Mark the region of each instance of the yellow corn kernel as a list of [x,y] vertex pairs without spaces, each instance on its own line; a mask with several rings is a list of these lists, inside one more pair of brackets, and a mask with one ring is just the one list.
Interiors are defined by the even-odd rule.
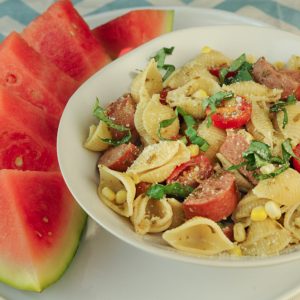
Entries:
[[276,202],[272,201],[267,201],[269,202],[266,202],[264,207],[267,214],[270,218],[276,220],[280,219],[281,215],[282,215],[281,210],[279,206]]
[[256,57],[254,55],[250,54],[246,54],[246,61],[253,64],[254,63],[256,62]]
[[252,209],[250,217],[252,221],[263,221],[267,218],[267,214],[264,207],[262,206],[258,206]]
[[104,187],[102,190],[102,192],[103,196],[107,198],[108,200],[113,201],[115,200],[116,196],[116,195],[113,190],[112,190],[108,187]]
[[126,202],[127,198],[127,191],[123,189],[121,190],[119,190],[116,194],[116,198],[115,200],[117,204],[124,204],[122,203]]
[[246,232],[243,224],[239,222],[235,224],[234,224],[233,228],[234,240],[238,242],[243,242],[246,238]]
[[200,150],[198,145],[192,144],[188,146],[187,147],[188,151],[189,149],[190,154],[192,157],[195,156],[199,155]]
[[236,245],[231,249],[230,249],[229,253],[232,255],[238,256],[242,256],[242,251],[240,247]]
[[209,97],[209,96],[205,90],[201,89],[197,90],[193,95],[194,98],[201,98],[201,99]]
[[285,64],[285,63],[281,61],[277,61],[273,63],[274,67],[279,70],[284,68]]
[[207,53],[209,53],[213,50],[209,47],[207,46],[205,46],[201,49],[201,53],[205,53],[203,54]]

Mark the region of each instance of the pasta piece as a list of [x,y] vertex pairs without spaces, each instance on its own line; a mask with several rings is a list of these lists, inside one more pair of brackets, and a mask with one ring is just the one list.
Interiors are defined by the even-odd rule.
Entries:
[[173,212],[172,222],[170,226],[169,225],[169,229],[175,228],[181,225],[185,220],[185,216],[182,203],[177,200],[173,198],[167,198],[168,203],[170,204]]
[[[202,110],[202,104],[203,100],[219,91],[220,91],[220,87],[216,81],[210,78],[202,77],[197,77],[187,82],[185,85],[184,85],[174,90],[168,92],[166,100],[168,104],[172,107],[180,106],[186,112],[194,117],[199,118],[205,118],[205,111]],[[199,93],[200,90],[203,93]]]
[[264,198],[259,198],[251,191],[243,197],[238,204],[232,216],[232,219],[236,222],[244,222],[246,219],[250,217],[251,212],[253,208],[260,206],[264,206],[266,202],[270,201],[269,200]]
[[[253,184],[248,181],[238,170],[235,170],[231,171],[234,175],[236,179],[236,183],[240,191],[247,192],[251,189],[253,188]],[[216,156],[221,163],[224,169],[228,169],[228,168],[233,165],[220,153],[217,153]]]
[[204,120],[199,126],[197,131],[198,135],[199,135],[206,140],[209,144],[210,145],[208,149],[205,153],[205,154],[211,161],[215,160],[216,154],[226,138],[226,134],[225,130],[221,129],[218,128],[212,125],[209,127],[207,127],[207,120]]
[[142,194],[134,200],[133,210],[133,214],[130,219],[134,227],[135,231],[139,234],[143,235],[149,232],[161,232],[167,229],[171,225],[172,221],[173,214],[171,206],[166,199],[154,200],[144,194]]
[[281,205],[292,205],[298,202],[300,198],[300,188],[299,190],[300,182],[300,174],[293,169],[290,168],[273,178],[271,178],[259,181],[258,185],[253,189],[253,193],[260,198],[266,198],[274,201]]
[[269,117],[268,111],[265,106],[261,102],[257,102],[253,101],[252,103],[252,107],[251,120],[249,126],[247,126],[248,131],[255,137],[255,139],[262,141],[267,144],[271,147],[273,146],[273,135],[274,129],[271,121]]
[[300,103],[298,102],[295,104],[286,106],[286,110],[288,115],[288,122],[284,129],[282,125],[283,124],[283,120],[284,116],[283,112],[279,112],[277,115],[277,127],[278,125],[280,131],[283,135],[286,138],[290,138],[292,141],[292,145],[295,146],[300,142],[300,129],[299,131],[300,125]]
[[234,83],[230,85],[224,85],[223,84],[222,89],[226,91],[232,91],[235,95],[240,96],[242,96],[249,100],[253,102],[259,101],[266,102],[275,102],[281,98],[281,96],[282,90],[278,89],[272,89],[268,88],[265,86],[260,84],[253,81],[242,81],[244,82],[240,82]]
[[108,148],[109,146],[110,145],[101,141],[101,138],[106,139],[111,139],[112,137],[110,132],[106,124],[102,121],[100,121],[98,125],[91,125],[89,128],[89,135],[87,139],[84,144],[84,147],[90,150],[95,151],[102,151]]
[[136,76],[131,85],[131,94],[133,98],[137,103],[139,102],[141,98],[150,100],[153,94],[158,93],[162,90],[163,86],[162,81],[162,77],[157,67],[157,64],[154,59],[151,59],[145,70],[141,73]]
[[[175,117],[175,113],[172,108],[166,105],[161,104],[159,100],[160,96],[156,93],[147,104],[143,112],[142,120],[144,129],[149,136],[155,141],[159,141],[160,139],[158,135],[159,125],[161,121],[169,119]],[[177,135],[179,131],[179,121],[177,117],[174,122],[169,126],[165,128],[161,129],[161,137],[168,139]]]
[[190,253],[202,255],[213,255],[218,254],[224,251],[232,249],[234,245],[225,235],[219,225],[213,221],[207,218],[199,217],[194,217],[178,227],[174,229],[168,230],[163,233],[162,238],[173,247],[180,250]]
[[[98,189],[98,194],[100,198],[107,206],[120,215],[127,217],[130,217],[133,213],[133,201],[135,197],[136,190],[135,185],[133,181],[127,174],[115,171],[110,169],[103,165],[99,165],[100,181]],[[126,199],[121,203],[117,203],[116,199],[109,198],[105,192],[104,188],[109,188],[115,195],[120,191],[124,191],[125,189],[126,195]]]
[[282,133],[278,132],[279,131],[274,131],[273,138],[273,143],[271,151],[273,156],[277,156],[282,157],[282,143],[283,143],[285,139]]
[[292,55],[289,60],[287,64],[287,68],[291,70],[296,70],[300,71],[300,56],[296,55]]
[[291,232],[296,239],[300,240],[300,203],[299,201],[290,207],[288,209],[285,214],[284,219],[284,227]]
[[265,221],[252,222],[249,227],[246,241],[240,244],[242,251],[244,255],[257,256],[272,255],[279,254],[280,251],[287,247],[291,240],[291,236],[288,231],[277,222],[268,218]]

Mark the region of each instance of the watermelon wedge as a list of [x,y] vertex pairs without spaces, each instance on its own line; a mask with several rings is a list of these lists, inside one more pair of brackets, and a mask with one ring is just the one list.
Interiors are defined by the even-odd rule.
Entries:
[[58,123],[58,119],[46,114],[41,110],[20,98],[4,87],[0,87],[0,169],[38,170],[41,171],[58,170],[58,164],[56,152],[56,138]]
[[123,49],[130,50],[162,34],[172,31],[174,11],[170,10],[154,10],[146,9],[144,10],[138,10],[127,13],[94,29],[93,30],[93,34],[97,39],[105,48],[108,54],[113,58],[118,57],[120,53],[126,52]]
[[62,113],[64,107],[70,97],[80,84],[64,73],[50,62],[42,57],[35,51],[23,40],[19,34],[14,32],[7,37],[0,46],[0,85],[6,86],[27,101],[49,113],[59,117]]
[[60,278],[68,266],[76,252],[86,219],[86,215],[76,203],[69,192],[59,172],[20,171],[16,170],[0,170],[0,230],[1,234],[0,245],[0,280],[16,288],[34,291],[40,291]]
[[25,28],[22,35],[29,44],[32,47],[42,55],[50,60],[62,70],[81,83],[111,60],[103,48],[94,37],[86,23],[75,9],[70,0],[60,0],[50,6],[46,12],[37,18]]

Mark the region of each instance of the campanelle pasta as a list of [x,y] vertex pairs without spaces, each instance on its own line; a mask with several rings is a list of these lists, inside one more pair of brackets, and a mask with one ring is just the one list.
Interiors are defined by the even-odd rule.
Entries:
[[155,234],[160,237],[160,245],[195,255],[216,255],[255,256],[278,255],[300,243],[300,107],[296,98],[300,97],[296,78],[300,78],[299,57],[293,55],[285,67],[276,68],[264,59],[244,54],[233,60],[216,50],[204,46],[199,55],[178,68],[164,62],[174,49],[162,48],[133,80],[130,89],[130,94],[111,103],[108,110],[97,106],[93,113],[99,120],[98,124],[91,125],[88,137],[84,144],[87,149],[101,152],[98,164],[100,179],[98,190],[100,200],[117,214],[128,219],[130,226],[139,235]]

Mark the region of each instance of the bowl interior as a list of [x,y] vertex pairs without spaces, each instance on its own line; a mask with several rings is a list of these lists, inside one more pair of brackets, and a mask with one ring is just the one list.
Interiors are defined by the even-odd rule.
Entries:
[[97,196],[97,188],[99,177],[96,166],[99,155],[83,148],[83,143],[87,136],[89,126],[97,121],[92,115],[93,107],[97,96],[99,98],[101,105],[105,106],[130,90],[130,84],[137,70],[144,69],[150,57],[163,47],[175,47],[173,54],[167,57],[167,63],[173,64],[177,67],[194,58],[205,45],[220,51],[233,59],[244,53],[251,54],[257,57],[264,56],[270,61],[287,61],[292,54],[300,53],[300,37],[286,32],[274,29],[246,26],[234,25],[228,26],[196,27],[173,32],[160,37],[142,46],[111,63],[94,75],[78,89],[68,102],[60,122],[57,145],[59,162],[62,173],[67,184],[74,197],[82,207],[96,222],[121,239],[141,249],[166,257],[188,262],[214,266],[247,267],[261,266],[281,263],[300,258],[300,253],[297,249],[275,257],[255,258],[243,257],[239,258],[223,257],[198,257],[181,253],[167,246],[158,235],[147,235],[142,237],[134,232],[130,223],[125,219],[117,215],[103,204]]

